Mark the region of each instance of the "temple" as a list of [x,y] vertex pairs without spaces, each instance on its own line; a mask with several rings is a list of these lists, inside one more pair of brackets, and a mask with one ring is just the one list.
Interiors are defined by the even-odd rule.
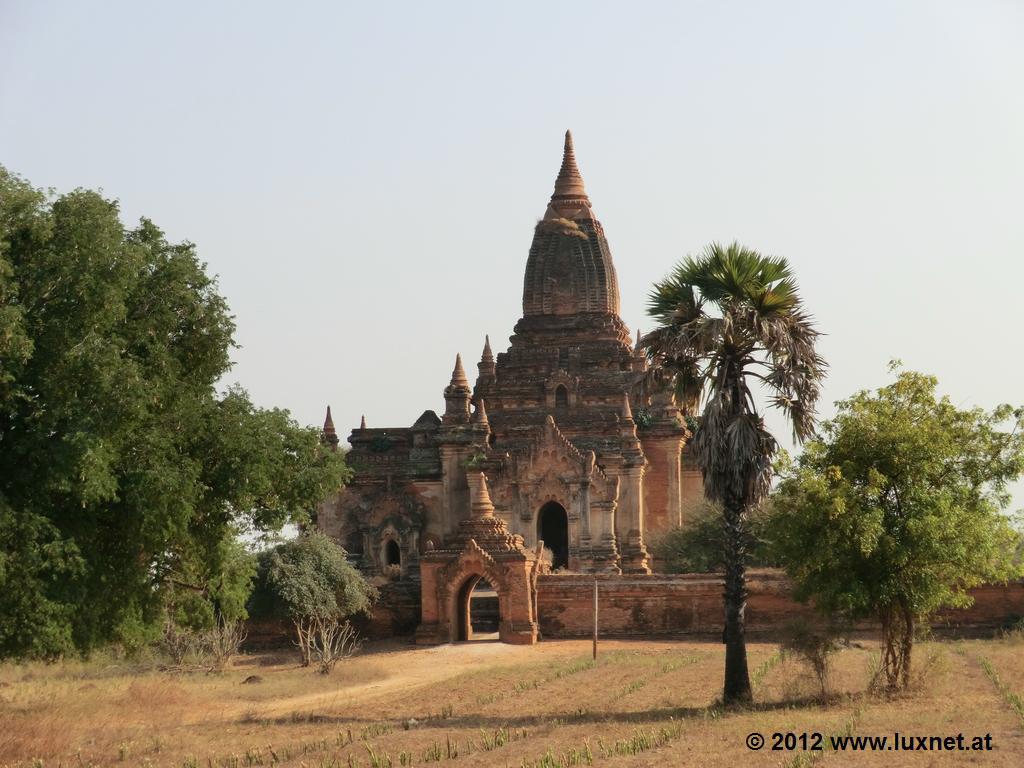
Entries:
[[[349,436],[348,464],[356,471],[352,482],[318,511],[318,526],[337,539],[366,573],[388,586],[383,598],[417,613],[421,642],[443,642],[469,637],[468,599],[477,581],[485,581],[498,593],[500,637],[509,642],[533,642],[537,637],[536,579],[539,573],[647,574],[656,566],[647,548],[648,537],[682,524],[686,503],[702,496],[700,473],[684,457],[688,433],[682,413],[669,395],[646,396],[640,386],[648,363],[619,314],[620,296],[612,254],[577,165],[571,133],[566,133],[561,165],[549,203],[535,229],[525,268],[522,317],[516,323],[507,349],[495,355],[486,336],[473,385],[458,354],[449,384],[443,388],[444,412],[426,410],[410,427],[368,427],[365,419]],[[334,447],[340,443],[328,408],[323,438]]]

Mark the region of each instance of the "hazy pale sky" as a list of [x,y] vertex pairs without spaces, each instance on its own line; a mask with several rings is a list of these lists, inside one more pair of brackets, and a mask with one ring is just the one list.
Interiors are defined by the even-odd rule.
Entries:
[[[1024,3],[1014,0],[887,2],[444,3],[63,2],[0,0],[0,162],[39,186],[99,188],[120,201],[126,224],[148,215],[174,239],[194,241],[236,314],[239,344],[232,374],[261,405],[287,407],[301,422],[319,424],[329,402],[343,438],[364,413],[370,426],[408,426],[426,408],[440,410],[456,352],[462,352],[472,376],[486,332],[499,352],[521,312],[522,277],[533,228],[552,190],[565,128],[573,129],[580,168],[615,257],[626,324],[647,328],[646,292],[678,259],[714,240],[739,242],[791,260],[808,307],[826,334],[821,347],[831,366],[822,413],[855,390],[884,384],[892,357],[939,377],[941,390],[964,406],[1024,402]],[[780,418],[769,417],[780,438],[789,434]]]

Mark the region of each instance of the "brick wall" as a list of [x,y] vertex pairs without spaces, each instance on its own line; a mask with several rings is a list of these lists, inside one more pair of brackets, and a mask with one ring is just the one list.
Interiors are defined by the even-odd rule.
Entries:
[[[589,637],[592,631],[592,596],[595,577],[599,584],[601,634],[607,636],[647,636],[689,634],[715,635],[722,631],[722,585],[719,577],[709,574],[612,576],[604,575],[552,574],[539,577],[538,606],[542,637]],[[984,586],[970,591],[976,602],[968,609],[943,611],[932,624],[954,630],[992,630],[1024,619],[1024,581],[1003,585]],[[774,631],[796,615],[810,615],[811,609],[789,598],[789,581],[780,570],[752,568],[748,573],[747,631],[752,635]],[[373,639],[412,635],[420,619],[419,581],[392,582],[382,589],[382,598],[370,617],[355,620],[362,636]],[[289,625],[283,624],[251,625],[249,643],[252,647],[288,643]]]
[[[599,625],[601,633],[608,636],[691,634],[720,634],[723,628],[722,583],[719,577],[708,574],[615,576],[563,574],[541,576],[538,585],[538,607],[542,635],[549,638],[589,636],[592,631],[592,596],[595,577],[599,585]],[[811,615],[812,609],[789,598],[790,583],[782,572],[774,569],[752,569],[748,574],[747,632],[754,634],[772,632],[797,615]],[[976,602],[971,608],[946,611],[937,616],[934,624],[951,628],[994,629],[1024,618],[1024,581],[1003,586],[986,586],[970,591]]]

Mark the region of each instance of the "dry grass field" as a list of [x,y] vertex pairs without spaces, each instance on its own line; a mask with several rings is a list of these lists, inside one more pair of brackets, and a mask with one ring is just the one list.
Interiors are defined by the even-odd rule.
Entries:
[[[0,766],[161,766],[211,768],[361,766],[563,766],[841,766],[1024,765],[1024,640],[931,641],[918,647],[917,662],[928,669],[913,694],[890,700],[866,692],[876,653],[874,641],[865,640],[837,655],[829,702],[820,701],[816,682],[799,662],[781,658],[775,644],[751,642],[749,655],[758,705],[744,712],[723,712],[717,705],[724,651],[717,643],[688,641],[606,641],[595,664],[586,641],[555,641],[528,648],[485,642],[421,649],[395,643],[374,644],[327,677],[296,666],[290,656],[243,655],[223,674],[174,674],[102,661],[0,666]],[[895,731],[912,736],[991,735],[992,752],[899,752],[772,751],[772,732],[890,736]],[[751,732],[763,733],[769,742],[757,752],[744,743]],[[261,681],[242,684],[252,674]]]

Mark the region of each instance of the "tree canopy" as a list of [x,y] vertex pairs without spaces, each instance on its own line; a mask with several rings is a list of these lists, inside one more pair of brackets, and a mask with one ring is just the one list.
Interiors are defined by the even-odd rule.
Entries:
[[947,397],[936,397],[936,378],[895,368],[897,380],[875,392],[862,391],[839,403],[836,417],[823,425],[820,437],[810,441],[797,462],[782,468],[782,479],[774,496],[769,535],[772,548],[794,580],[797,598],[812,598],[821,609],[853,618],[875,617],[882,622],[886,642],[885,669],[889,688],[904,687],[908,681],[915,623],[944,606],[966,606],[971,600],[966,590],[981,583],[1002,581],[1022,573],[1014,555],[1019,539],[1003,511],[1010,501],[1007,484],[1024,472],[1024,410],[1004,405],[990,411],[957,408]]
[[117,203],[85,189],[54,197],[0,168],[0,655],[50,656],[115,640],[133,645],[151,635],[175,590],[185,590],[211,601],[212,610],[230,610],[222,587],[232,548],[225,543],[241,528],[276,529],[288,521],[305,520],[316,504],[347,478],[342,456],[322,448],[317,430],[298,426],[286,411],[256,408],[240,387],[219,394],[216,385],[229,370],[234,324],[226,303],[190,243],[172,243],[146,218],[133,230],[121,225]]
[[275,547],[260,554],[258,583],[252,597],[252,611],[257,615],[293,619],[344,619],[367,610],[377,597],[377,591],[348,560],[345,551],[326,535],[315,529],[309,529],[297,538],[280,543]]
[[347,559],[346,552],[331,539],[317,529],[308,529],[295,539],[283,542],[260,554],[256,587],[249,603],[254,617],[287,619],[293,624],[303,665],[309,665],[314,654],[321,658],[323,672],[328,672],[347,645],[346,655],[355,649],[355,633],[346,620],[357,613],[366,613],[378,597],[378,592]]

